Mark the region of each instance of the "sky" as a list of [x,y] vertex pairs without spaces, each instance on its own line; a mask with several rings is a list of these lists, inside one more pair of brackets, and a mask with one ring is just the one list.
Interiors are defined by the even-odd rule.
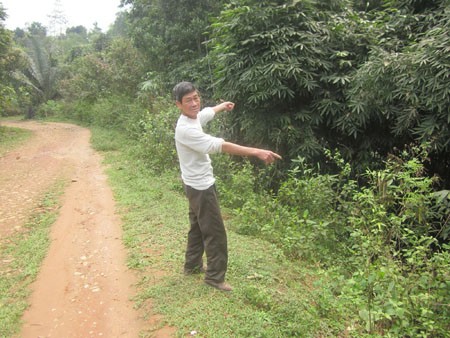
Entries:
[[81,25],[89,30],[93,28],[95,21],[104,33],[115,20],[116,13],[120,11],[120,0],[0,0],[6,10],[7,18],[4,23],[7,29],[13,30],[18,27],[25,28],[33,22],[39,22],[48,28],[50,20],[48,16],[54,13],[58,1],[60,4],[60,8],[68,22],[67,26],[70,27]]

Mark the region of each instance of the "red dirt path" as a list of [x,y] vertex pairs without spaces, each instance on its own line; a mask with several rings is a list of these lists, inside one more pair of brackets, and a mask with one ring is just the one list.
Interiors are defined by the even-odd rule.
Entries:
[[[122,231],[119,217],[115,213],[115,202],[102,168],[100,156],[89,145],[90,131],[72,124],[28,122],[2,122],[2,125],[25,128],[33,131],[33,137],[27,143],[0,157],[0,237],[6,236],[21,229],[42,196],[56,181],[62,179],[67,182],[58,219],[52,227],[50,248],[36,280],[33,284],[30,306],[23,316],[23,326],[19,337],[139,337],[139,333],[153,326],[156,316],[145,321],[134,308],[131,299],[135,292],[133,285],[137,279],[126,266],[126,252],[122,243]],[[170,337],[174,329],[165,328],[152,333],[152,337]]]

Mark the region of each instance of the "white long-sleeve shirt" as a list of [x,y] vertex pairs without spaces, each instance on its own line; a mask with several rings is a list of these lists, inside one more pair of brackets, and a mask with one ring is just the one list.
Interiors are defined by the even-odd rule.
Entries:
[[208,107],[199,112],[196,119],[192,119],[182,114],[178,120],[175,132],[175,140],[180,166],[182,179],[185,184],[197,190],[206,190],[215,183],[215,179],[213,175],[213,171],[209,154],[221,152],[224,141],[222,138],[217,138],[203,132],[203,128],[208,122],[214,118],[215,114],[214,110]]

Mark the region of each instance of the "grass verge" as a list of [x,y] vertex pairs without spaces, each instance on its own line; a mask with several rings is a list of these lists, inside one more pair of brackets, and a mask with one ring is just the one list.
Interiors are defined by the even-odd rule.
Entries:
[[18,128],[9,127],[1,126],[0,124],[0,156],[2,156],[5,152],[27,140],[33,133],[30,131]]
[[10,337],[19,331],[21,324],[21,318],[24,311],[28,305],[27,300],[30,294],[29,286],[35,279],[39,271],[41,263],[45,256],[49,246],[50,242],[49,234],[51,226],[56,219],[58,213],[59,197],[62,193],[64,184],[62,182],[58,182],[42,197],[41,201],[24,227],[18,229],[10,236],[0,238],[0,333],[0,337]]
[[[133,145],[120,134],[94,128],[92,141],[95,148],[102,150],[109,168],[108,175],[122,216],[124,231],[124,240],[129,252],[128,265],[140,274],[139,292],[135,299],[136,305],[144,309],[149,317],[154,312],[163,315],[163,320],[142,336],[151,336],[161,327],[167,325],[177,328],[176,337],[184,337],[193,332],[199,337],[306,337],[347,336],[352,328],[351,305],[338,301],[331,291],[332,279],[320,268],[287,260],[281,251],[265,241],[240,235],[229,229],[229,269],[226,280],[235,287],[232,293],[222,293],[205,285],[200,275],[186,277],[182,273],[186,235],[188,227],[187,202],[182,192],[177,169],[164,173],[155,173],[148,169],[133,154]],[[227,228],[232,230],[234,220],[230,217],[226,217]]]

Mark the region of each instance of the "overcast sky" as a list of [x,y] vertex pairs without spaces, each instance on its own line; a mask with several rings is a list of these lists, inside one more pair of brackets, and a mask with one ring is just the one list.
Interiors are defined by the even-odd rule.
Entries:
[[[115,15],[119,10],[120,0],[59,0],[61,7],[63,13],[68,22],[68,27],[82,25],[89,30],[93,28],[96,21],[98,25],[105,33],[115,19]],[[39,22],[48,28],[50,20],[48,16],[54,12],[56,7],[56,0],[0,0],[6,10],[7,18],[4,23],[7,28],[13,30],[18,27],[23,29],[29,24],[33,22]]]

